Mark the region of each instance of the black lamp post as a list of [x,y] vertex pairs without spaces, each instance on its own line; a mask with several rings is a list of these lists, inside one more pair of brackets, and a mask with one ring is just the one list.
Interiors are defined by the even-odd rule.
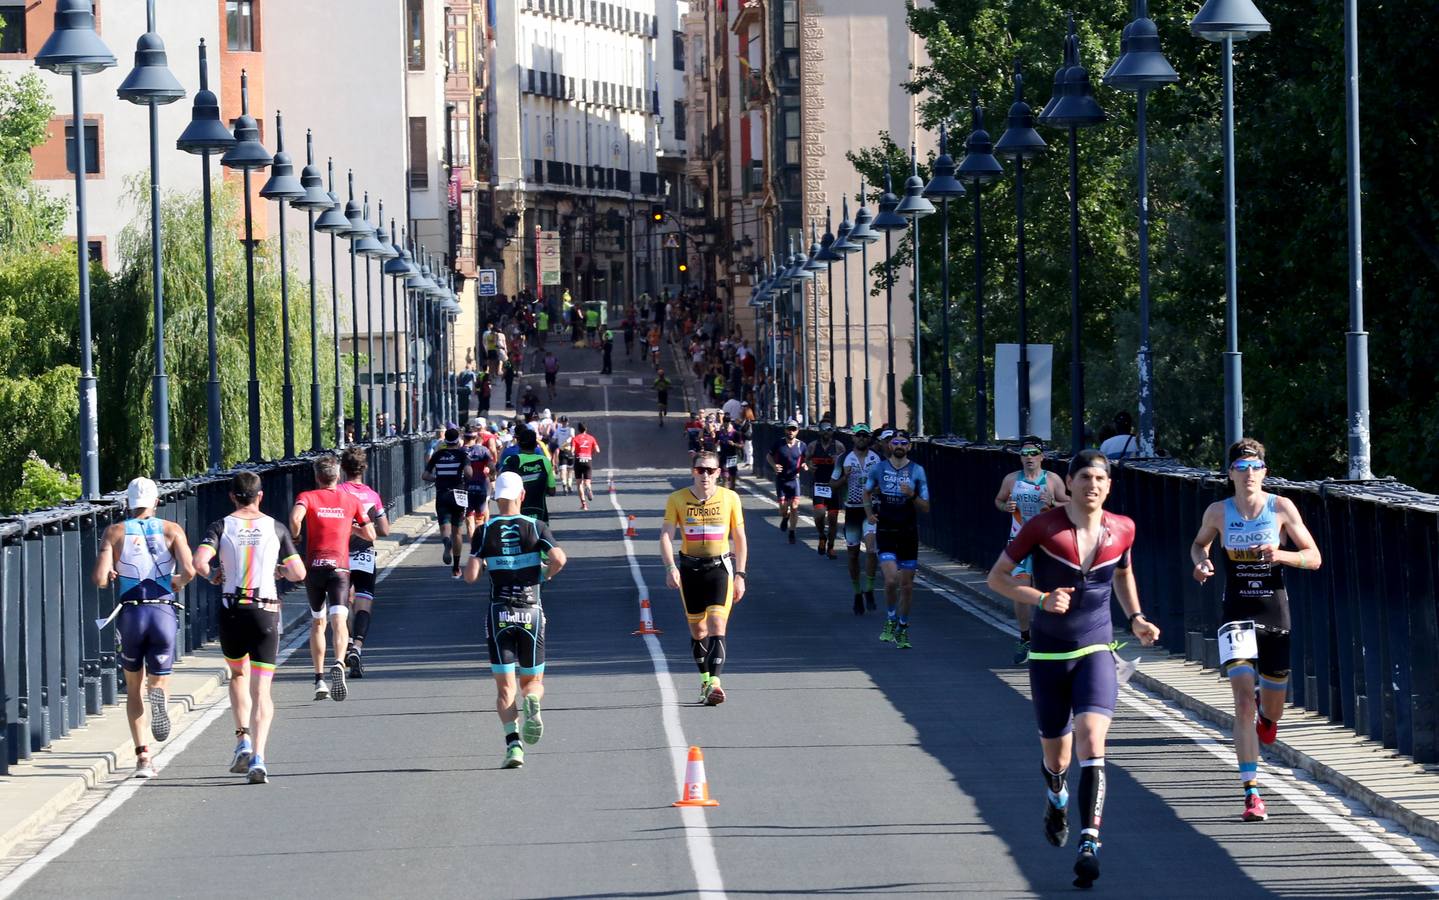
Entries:
[[1233,44],[1270,31],[1270,24],[1249,0],[1208,0],[1189,25],[1193,34],[1209,41],[1223,42],[1223,124],[1224,196],[1226,219],[1225,248],[1226,298],[1226,349],[1224,358],[1225,412],[1225,442],[1228,447],[1243,436],[1242,358],[1239,350],[1237,314],[1237,240],[1235,220],[1235,185],[1233,71]]
[[[872,414],[871,402],[869,304],[867,246],[879,240],[879,232],[871,228],[872,216],[866,206],[865,181],[861,179],[858,208],[848,240],[860,247],[861,259],[862,336],[861,344],[863,364],[862,401],[863,421],[869,424]],[[855,424],[852,418],[849,425]]]
[[271,163],[271,156],[259,139],[258,125],[248,110],[248,74],[242,69],[241,83],[242,115],[236,120],[235,133],[236,142],[220,161],[224,167],[242,171],[243,178],[243,202],[245,230],[248,358],[249,363],[248,408],[250,461],[257,462],[262,460],[261,428],[261,388],[258,375],[254,267],[254,248],[251,172],[267,168]]
[[833,418],[837,418],[837,395],[835,377],[835,363],[836,351],[834,329],[834,301],[833,280],[834,264],[843,260],[842,255],[833,249],[836,239],[832,231],[831,209],[826,208],[826,229],[820,241],[820,252],[817,259],[826,265],[827,275],[827,303],[828,353],[827,359],[828,387],[828,413]]
[[410,249],[413,272],[405,279],[405,286],[408,297],[407,315],[411,321],[412,342],[407,360],[413,360],[413,365],[407,362],[407,369],[411,371],[410,390],[412,395],[408,401],[411,405],[415,432],[429,427],[426,411],[426,403],[428,354],[424,352],[428,346],[428,331],[426,318],[424,314],[424,297],[423,292],[426,281],[423,273],[421,253],[411,240]]
[[808,259],[807,255],[797,250],[791,256],[792,263],[790,281],[795,293],[799,321],[798,325],[804,345],[804,369],[796,369],[802,389],[803,403],[806,418],[808,418],[811,403],[809,378],[805,376],[815,347],[810,341],[807,320],[814,317],[805,315],[805,288],[807,283],[814,281],[816,274],[807,267]]
[[1179,80],[1177,74],[1162,53],[1155,23],[1147,16],[1147,0],[1136,0],[1136,18],[1124,28],[1121,55],[1106,74],[1104,83],[1122,90],[1133,91],[1137,93],[1138,188],[1139,192],[1138,217],[1139,319],[1138,382],[1139,452],[1142,457],[1155,456],[1155,430],[1152,358],[1150,340],[1150,281],[1147,117],[1147,97],[1150,90]]
[[323,178],[314,163],[312,131],[306,130],[306,163],[300,179],[304,194],[290,201],[290,206],[306,212],[309,259],[310,338],[311,364],[310,371],[311,451],[320,451],[323,447],[322,414],[322,397],[319,373],[318,322],[318,292],[315,251],[316,213],[325,213],[334,207],[333,199],[325,189]]
[[203,232],[207,326],[208,371],[207,390],[207,424],[209,469],[219,470],[223,463],[223,438],[221,389],[218,364],[216,301],[214,282],[212,192],[210,155],[226,152],[234,143],[234,137],[221,121],[218,97],[208,89],[208,69],[205,42],[201,39],[199,46],[200,89],[194,97],[191,121],[177,141],[177,149],[202,157]]
[[395,399],[393,424],[397,433],[401,433],[401,422],[409,423],[411,417],[404,401],[404,382],[401,378],[401,351],[408,346],[408,332],[402,324],[400,299],[402,290],[408,298],[408,292],[403,286],[403,281],[414,271],[408,250],[403,248],[403,239],[397,229],[393,217],[390,223],[391,248],[395,254],[385,262],[382,268],[382,274],[392,276],[391,291],[395,349],[394,357],[395,367]]
[[[916,401],[915,416],[915,435],[922,435],[924,430],[924,401],[922,355],[921,267],[920,263],[921,247],[919,220],[935,212],[933,205],[924,197],[925,183],[918,173],[916,147],[911,143],[911,176],[906,180],[905,195],[894,211],[911,222],[913,230],[913,248],[912,271],[914,286],[914,321],[913,325],[914,379]],[[892,418],[891,422],[897,426],[897,421]]]
[[353,170],[347,170],[348,199],[343,213],[349,224],[348,230],[341,233],[349,242],[351,297],[351,344],[353,417],[356,441],[362,439],[362,427],[364,408],[361,392],[358,352],[358,303],[357,244],[371,233],[365,220],[362,207],[355,201]]
[[350,223],[343,213],[341,204],[334,190],[334,161],[330,157],[327,161],[327,195],[332,204],[314,222],[314,231],[329,234],[331,239],[331,285],[332,340],[331,345],[334,372],[333,401],[336,448],[344,447],[345,439],[339,324],[338,239],[349,231]]
[[[821,258],[821,249],[815,223],[810,221],[811,244],[804,268],[814,276],[809,280],[812,290],[812,305],[813,313],[809,316],[810,326],[810,346],[812,359],[807,360],[813,371],[813,387],[811,396],[814,409],[811,414],[814,420],[819,420],[819,407],[821,403],[818,350],[819,344],[818,310],[819,306],[819,283],[818,274],[828,269],[829,264]],[[810,375],[807,370],[804,376],[808,379]]]
[[1080,64],[1078,40],[1072,15],[1068,19],[1064,69],[1056,74],[1056,84],[1063,87],[1039,115],[1041,124],[1067,128],[1069,137],[1070,191],[1071,382],[1072,452],[1077,453],[1084,447],[1085,426],[1082,339],[1082,313],[1080,301],[1078,171],[1078,128],[1100,125],[1108,118],[1094,97],[1087,70]]
[[887,162],[885,168],[885,189],[878,201],[879,214],[875,217],[870,227],[874,230],[883,233],[885,245],[886,283],[886,366],[887,422],[897,423],[897,396],[894,367],[893,323],[893,289],[894,277],[891,242],[893,233],[904,231],[908,226],[907,220],[896,211],[901,201],[892,191],[892,176]]
[[971,91],[972,130],[966,142],[966,152],[958,167],[958,178],[970,188],[973,197],[975,272],[975,386],[976,397],[975,440],[982,443],[988,439],[988,401],[985,359],[984,318],[984,254],[981,197],[983,186],[1003,177],[1003,168],[992,152],[992,145],[989,134],[984,128],[983,109],[978,102],[977,93]]
[[931,179],[924,188],[925,199],[940,201],[942,224],[942,358],[941,381],[942,404],[941,415],[941,433],[946,436],[952,435],[952,385],[950,323],[950,282],[949,225],[948,202],[965,195],[963,184],[955,177],[956,165],[947,148],[947,124],[941,123],[940,155],[933,162]]
[[375,228],[370,221],[370,199],[367,191],[363,193],[362,218],[366,233],[352,244],[355,254],[364,260],[366,309],[366,409],[370,440],[377,438],[377,422],[375,398],[375,361],[373,325],[374,306],[373,301],[371,271],[371,261],[382,257],[387,249],[378,239]]
[[1016,60],[1014,77],[1015,99],[1009,110],[1007,126],[994,148],[996,155],[1012,160],[1015,168],[1015,195],[1017,230],[1016,251],[1017,255],[1018,344],[1017,385],[1018,406],[1017,435],[1020,439],[1030,434],[1030,385],[1027,340],[1027,297],[1024,210],[1024,161],[1040,156],[1047,146],[1035,129],[1031,109],[1023,99],[1023,78],[1019,64]]
[[[843,196],[842,201],[842,219],[830,251],[839,255],[841,259],[843,290],[844,322],[844,344],[846,352],[845,379],[846,418],[847,425],[854,422],[854,409],[852,359],[852,335],[850,325],[850,297],[847,258],[860,249],[860,244],[849,239],[853,226],[849,217],[848,204],[848,196]],[[838,411],[834,410],[834,417],[838,420]]]
[[286,209],[291,201],[306,197],[306,189],[295,175],[291,157],[284,151],[282,114],[276,111],[276,126],[277,149],[273,159],[270,178],[260,190],[260,197],[278,201],[278,221],[280,256],[283,376],[282,396],[283,414],[284,454],[286,458],[294,457],[295,451],[294,392],[293,382],[288,285],[288,265]]
[[389,354],[387,348],[388,321],[387,308],[385,302],[385,264],[399,255],[391,244],[390,232],[386,229],[383,211],[383,200],[377,202],[377,229],[375,237],[383,252],[372,257],[380,261],[380,294],[381,346],[380,353],[381,375],[381,405],[383,417],[386,421],[386,428],[377,433],[376,437],[382,437],[390,424],[394,424],[390,414],[389,389]]
[[147,30],[137,41],[135,65],[117,90],[119,98],[148,108],[150,164],[151,262],[152,294],[154,322],[154,373],[152,379],[152,418],[154,449],[154,471],[156,479],[168,479],[170,475],[169,412],[168,379],[165,368],[163,278],[161,262],[161,211],[160,207],[158,107],[180,100],[186,93],[168,67],[163,41],[156,32],[155,0],[147,0]]

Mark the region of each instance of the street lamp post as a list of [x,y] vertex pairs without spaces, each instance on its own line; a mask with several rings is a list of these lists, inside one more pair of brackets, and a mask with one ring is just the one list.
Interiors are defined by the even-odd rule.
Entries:
[[1003,177],[1003,168],[992,152],[993,147],[988,133],[984,127],[984,112],[978,101],[977,93],[971,91],[972,130],[966,142],[966,152],[958,167],[958,178],[970,187],[973,199],[975,271],[975,439],[982,444],[988,439],[988,401],[984,330],[984,253],[981,199],[983,186]]
[[[852,357],[852,336],[850,322],[850,296],[847,258],[860,249],[860,244],[849,239],[853,226],[849,216],[847,195],[842,198],[842,219],[830,251],[840,255],[841,261],[843,288],[845,365],[846,423],[852,425],[854,421],[854,407]],[[832,410],[834,419],[838,420],[838,410]]]
[[811,244],[804,267],[813,277],[808,280],[812,290],[812,305],[813,313],[809,316],[810,326],[810,347],[812,359],[807,360],[806,380],[811,376],[808,367],[813,368],[813,390],[811,395],[814,408],[811,413],[814,420],[819,420],[820,390],[818,351],[819,341],[818,312],[819,304],[819,283],[818,274],[826,270],[829,264],[821,258],[821,249],[815,223],[810,220]]
[[1356,0],[1344,0],[1344,21],[1346,73],[1346,144],[1350,323],[1346,336],[1348,437],[1348,479],[1367,480],[1374,478],[1371,468],[1368,335],[1364,330],[1363,291],[1361,170],[1360,165],[1357,6]]
[[395,398],[393,425],[397,434],[401,434],[401,422],[409,423],[411,417],[404,401],[403,382],[401,378],[401,350],[408,352],[408,329],[401,324],[401,296],[402,290],[408,298],[408,293],[402,282],[414,271],[408,250],[404,249],[403,238],[396,228],[396,222],[392,216],[389,232],[393,254],[383,265],[382,274],[392,276],[391,291],[393,326],[395,330]]
[[159,142],[158,107],[180,100],[186,93],[168,67],[164,45],[156,30],[155,0],[147,0],[147,30],[137,41],[135,65],[117,90],[119,98],[148,108],[150,168],[151,267],[154,326],[154,373],[152,379],[152,409],[154,474],[157,479],[168,479],[170,474],[169,411],[168,380],[165,367],[161,216],[159,178]]
[[1250,0],[1208,0],[1189,25],[1193,34],[1206,40],[1223,43],[1223,136],[1225,228],[1226,324],[1226,350],[1224,355],[1225,417],[1225,446],[1231,446],[1243,436],[1242,360],[1238,342],[1237,301],[1237,252],[1235,182],[1233,75],[1233,44],[1270,31],[1270,24]]
[[1147,120],[1147,99],[1149,90],[1178,81],[1177,74],[1161,52],[1156,24],[1147,15],[1147,0],[1136,0],[1136,18],[1124,28],[1121,55],[1104,77],[1105,84],[1137,94],[1137,144],[1138,220],[1139,320],[1138,381],[1139,455],[1153,458],[1156,447],[1152,358],[1150,338],[1150,282]]
[[885,188],[878,201],[879,212],[869,227],[884,234],[886,275],[886,369],[887,421],[894,424],[897,420],[897,396],[894,367],[893,321],[893,296],[894,276],[891,241],[894,233],[904,231],[908,226],[907,220],[896,212],[901,200],[892,192],[892,178],[888,161],[885,167]]
[[[353,246],[354,252],[364,260],[366,295],[366,408],[370,439],[378,438],[375,396],[375,361],[373,323],[373,305],[371,261],[383,258],[389,250],[369,221],[370,205],[368,191],[363,194],[363,222],[366,232]],[[383,308],[383,281],[381,303]],[[359,426],[357,417],[357,431]]]
[[1071,333],[1071,450],[1077,454],[1085,445],[1085,413],[1082,338],[1082,312],[1080,303],[1078,134],[1078,128],[1100,125],[1108,118],[1094,97],[1087,70],[1080,64],[1078,40],[1072,15],[1068,21],[1064,67],[1056,75],[1056,86],[1061,88],[1041,112],[1039,120],[1042,124],[1068,128],[1069,156]]
[[248,407],[250,461],[259,463],[262,459],[261,426],[261,387],[258,374],[254,264],[254,248],[251,173],[268,167],[272,161],[270,155],[259,139],[259,129],[256,121],[248,112],[248,74],[242,68],[241,79],[242,112],[235,125],[235,143],[220,160],[224,167],[242,171],[245,236],[248,357],[249,366]]
[[[791,256],[792,266],[791,283],[794,289],[799,313],[799,326],[804,345],[804,368],[808,369],[814,347],[809,340],[809,331],[806,326],[806,320],[813,317],[804,315],[806,283],[811,282],[815,279],[815,274],[807,267],[808,257],[797,249]],[[810,390],[810,383],[805,371],[797,371],[802,389],[803,403],[806,418],[808,418],[811,403]]]
[[316,213],[324,213],[334,207],[333,199],[325,189],[323,179],[314,162],[312,131],[306,130],[306,163],[300,179],[304,194],[290,201],[292,207],[307,212],[310,317],[310,363],[311,451],[320,451],[323,447],[322,412],[322,395],[319,373],[318,314],[318,292],[315,249]]
[[208,89],[208,69],[205,42],[201,39],[199,46],[200,89],[194,97],[191,121],[177,141],[177,149],[202,157],[202,173],[203,233],[208,354],[207,409],[208,462],[211,471],[219,470],[223,462],[223,440],[221,388],[218,367],[217,320],[214,278],[212,193],[210,155],[227,151],[234,143],[234,137],[221,121],[218,97]]
[[351,299],[351,345],[353,416],[356,441],[362,439],[362,417],[364,410],[360,382],[360,369],[358,355],[358,284],[357,267],[358,245],[366,237],[371,235],[362,207],[355,201],[353,169],[347,172],[348,186],[348,198],[344,211],[349,228],[340,234],[349,240]]
[[379,309],[380,313],[381,335],[380,363],[381,367],[381,404],[383,417],[386,421],[386,428],[375,434],[377,438],[383,436],[383,431],[393,424],[390,414],[389,393],[389,355],[386,349],[388,321],[387,310],[385,303],[385,264],[397,257],[398,253],[392,245],[390,232],[386,229],[383,211],[383,200],[377,201],[377,225],[375,239],[380,248],[379,252],[371,256],[380,262],[380,276],[379,280],[380,300]]
[[[912,267],[914,300],[913,347],[914,355],[915,419],[915,436],[922,436],[924,431],[924,401],[922,355],[921,269],[920,258],[921,245],[919,220],[935,212],[933,205],[924,197],[925,183],[918,173],[915,143],[911,143],[911,174],[905,183],[905,194],[894,211],[909,221],[913,229],[913,248]],[[890,423],[897,427],[898,423],[892,418]]]
[[[872,416],[869,342],[870,338],[867,246],[879,240],[879,232],[872,228],[872,216],[866,206],[865,182],[862,177],[859,196],[859,207],[856,213],[853,227],[848,237],[849,242],[859,245],[861,256],[862,337],[861,343],[863,364],[862,401],[863,422],[869,423]],[[853,417],[849,424],[854,425]]]
[[940,200],[942,229],[942,267],[941,284],[943,313],[942,317],[941,432],[944,436],[952,436],[952,382],[950,326],[950,286],[949,221],[948,204],[950,200],[964,196],[965,191],[960,181],[955,177],[956,165],[947,148],[947,124],[941,122],[940,154],[933,163],[931,179],[924,188],[925,199]]
[[277,150],[273,158],[270,178],[260,191],[261,197],[278,201],[278,224],[279,232],[283,375],[282,401],[283,411],[284,454],[287,459],[295,455],[294,392],[293,382],[288,285],[288,260],[286,222],[286,209],[291,201],[306,197],[306,189],[295,175],[291,158],[283,149],[283,124],[281,112],[276,111]]
[[333,395],[335,438],[337,448],[344,446],[345,440],[339,322],[338,239],[347,233],[350,227],[334,189],[334,167],[332,158],[327,158],[327,196],[331,202],[330,207],[322,212],[314,224],[314,231],[330,234],[331,282],[332,286],[331,307],[332,340],[331,345],[334,372]]
[[827,291],[828,363],[827,367],[828,379],[828,413],[832,419],[837,417],[837,395],[835,377],[835,357],[836,353],[834,329],[834,300],[833,281],[834,263],[839,262],[843,259],[842,255],[833,249],[836,239],[832,231],[831,209],[826,208],[826,229],[820,241],[820,253],[817,259],[826,265],[827,277]]
[[1017,432],[1020,439],[1030,434],[1030,385],[1027,336],[1027,297],[1024,204],[1024,164],[1026,160],[1039,157],[1047,146],[1035,129],[1031,109],[1023,99],[1023,78],[1020,66],[1016,60],[1014,79],[1015,99],[1009,110],[1007,126],[994,148],[996,155],[1012,160],[1015,168],[1015,196],[1017,231],[1016,249],[1017,259],[1018,342],[1017,389],[1018,405]]

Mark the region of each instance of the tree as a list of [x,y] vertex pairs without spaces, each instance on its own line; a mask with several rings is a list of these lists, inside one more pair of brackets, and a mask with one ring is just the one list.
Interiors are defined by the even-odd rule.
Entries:
[[64,204],[30,180],[34,165],[29,151],[46,140],[48,122],[55,112],[47,91],[37,74],[27,73],[15,80],[0,72],[0,255],[9,255],[59,241],[65,214]]

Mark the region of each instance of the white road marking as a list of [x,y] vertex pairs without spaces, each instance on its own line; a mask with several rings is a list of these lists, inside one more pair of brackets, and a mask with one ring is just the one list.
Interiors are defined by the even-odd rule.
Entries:
[[[724,900],[726,896],[714,846],[703,808],[683,807],[679,810],[685,829],[687,847],[699,895],[712,900]],[[679,717],[678,694],[661,646],[654,635],[644,635],[644,640],[652,662],[661,697],[662,721],[671,756],[676,785],[683,783],[689,745],[685,738]],[[629,568],[638,593],[636,602],[649,600],[650,594],[630,538],[622,537]],[[620,529],[627,529],[628,520],[617,490],[609,493]],[[609,405],[608,388],[604,388],[606,435],[611,460],[615,460]],[[605,473],[612,479],[616,471],[611,465]]]

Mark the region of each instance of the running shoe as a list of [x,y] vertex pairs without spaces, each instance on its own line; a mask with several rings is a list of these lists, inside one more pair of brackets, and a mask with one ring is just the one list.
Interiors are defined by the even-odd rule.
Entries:
[[1045,812],[1044,827],[1046,839],[1055,847],[1062,847],[1066,845],[1069,833],[1067,802],[1064,806],[1056,806],[1053,800],[1047,796],[1045,803]]
[[248,737],[242,737],[236,746],[229,771],[235,774],[245,774],[248,770],[254,754],[252,744]]
[[444,565],[451,565],[453,560],[451,545],[446,541],[443,546],[442,555],[442,561]]
[[1266,718],[1262,713],[1257,715],[1255,725],[1259,741],[1263,744],[1273,744],[1277,738],[1277,722]]
[[1264,801],[1258,793],[1247,793],[1245,800],[1245,807],[1241,819],[1246,822],[1267,820],[1267,809]]
[[1030,642],[1025,640],[1020,640],[1016,642],[1013,658],[1013,662],[1015,666],[1027,664],[1030,650]]
[[152,734],[156,741],[166,741],[171,731],[171,721],[168,715],[166,695],[162,688],[149,688],[147,695],[150,708]]
[[541,698],[536,695],[529,695],[524,698],[523,709],[524,720],[521,731],[524,743],[533,745],[539,741],[543,733],[544,728],[541,716]]
[[264,784],[268,782],[268,771],[264,761],[261,757],[255,756],[250,762],[247,772],[247,779],[250,784]]
[[327,682],[322,678],[315,682],[314,687],[314,700],[323,700],[330,698],[330,688]]
[[817,548],[817,554],[822,557],[825,556],[825,543],[822,537]]
[[347,694],[346,673],[344,665],[336,661],[330,668],[330,698],[338,702],[346,699]]
[[509,743],[508,748],[502,762],[502,768],[509,769],[521,768],[524,764],[524,750],[519,742]]
[[867,610],[872,611],[876,610],[877,606],[875,596],[873,590],[864,591],[865,604]]
[[854,615],[863,615],[864,609],[864,599],[862,593],[855,593],[854,595],[853,608]]
[[457,562],[452,565],[451,572],[453,579],[461,579],[461,569],[459,563]]
[[347,651],[345,657],[345,665],[349,669],[349,678],[363,678],[363,668],[361,659],[361,655],[357,648],[351,646]]
[[895,638],[895,631],[896,623],[894,619],[890,618],[886,618],[879,639],[882,642],[893,642]]
[[148,779],[156,777],[157,773],[153,766],[151,757],[148,748],[137,748],[136,757],[136,765],[133,777],[137,779]]
[[894,636],[894,642],[897,649],[912,649],[912,644],[909,637],[909,630],[908,626],[900,626],[895,629]]
[[705,680],[700,684],[700,697],[699,702],[702,704],[706,703],[708,699],[709,685],[709,681]]
[[711,678],[705,700],[706,705],[711,706],[715,706],[719,705],[725,701],[726,697],[725,693],[718,678]]
[[1097,841],[1087,838],[1080,843],[1079,853],[1074,866],[1074,870],[1076,877],[1073,883],[1076,888],[1089,889],[1100,876],[1098,858],[1098,853],[1100,845]]
[[793,529],[788,532],[788,544],[796,544],[796,533]]

